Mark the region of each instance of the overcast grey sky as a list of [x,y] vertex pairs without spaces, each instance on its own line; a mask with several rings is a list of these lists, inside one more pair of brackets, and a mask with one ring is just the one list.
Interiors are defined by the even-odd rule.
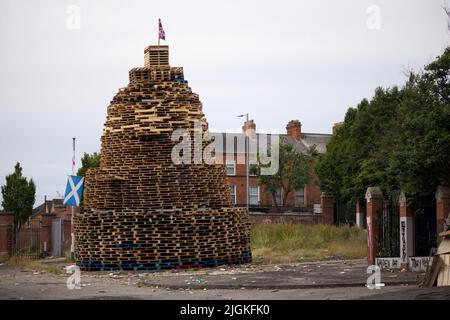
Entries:
[[[162,19],[170,51],[171,66],[184,66],[186,77],[194,91],[200,95],[211,130],[240,130],[242,119],[236,118],[237,114],[248,112],[259,128],[284,130],[289,119],[300,119],[305,132],[330,133],[333,123],[343,120],[347,108],[354,106],[364,97],[370,98],[377,86],[390,86],[405,82],[404,70],[418,70],[437,56],[449,45],[446,17],[442,8],[445,0],[349,1],[300,1],[296,0],[202,1],[96,0],[83,1],[47,0],[0,0],[0,184],[4,185],[4,177],[12,171],[16,162],[20,160],[26,176],[33,177],[37,185],[37,205],[43,201],[44,194],[52,198],[64,192],[67,174],[71,172],[71,137],[77,136],[77,164],[83,152],[99,151],[99,142],[108,104],[119,88],[127,85],[129,68],[143,66],[143,47],[157,42],[157,18]],[[72,4],[80,8],[80,29],[74,29],[73,11],[67,11]]]

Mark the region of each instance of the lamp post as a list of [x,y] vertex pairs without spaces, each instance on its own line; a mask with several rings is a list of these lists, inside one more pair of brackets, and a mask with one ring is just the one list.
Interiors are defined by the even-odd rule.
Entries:
[[246,172],[246,204],[247,212],[249,209],[249,138],[248,140],[247,130],[246,126],[249,120],[249,114],[247,113],[245,114],[239,115],[236,117],[246,117],[246,121],[244,125],[245,129],[245,152]]

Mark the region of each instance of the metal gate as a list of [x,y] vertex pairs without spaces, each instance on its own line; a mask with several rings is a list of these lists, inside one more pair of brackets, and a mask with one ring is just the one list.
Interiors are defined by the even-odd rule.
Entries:
[[13,255],[31,259],[36,259],[41,258],[43,253],[41,245],[41,226],[40,221],[32,221],[26,225],[22,226],[20,230],[14,234],[12,238],[13,246]]
[[379,223],[378,248],[378,252],[377,256],[382,257],[398,257],[400,250],[400,212],[399,203],[398,199],[392,199],[386,200],[385,198],[383,205],[383,211],[379,213],[378,219]]
[[345,224],[353,225],[356,224],[356,213],[355,206],[350,206],[346,203],[336,202],[334,208],[334,221],[336,225]]
[[9,225],[7,225],[6,228],[6,240],[7,252],[9,256],[13,256],[15,252],[14,241],[14,230],[13,226]]
[[55,256],[62,256],[63,254],[63,220],[58,218],[52,220],[52,242],[51,240],[52,246],[52,255]]

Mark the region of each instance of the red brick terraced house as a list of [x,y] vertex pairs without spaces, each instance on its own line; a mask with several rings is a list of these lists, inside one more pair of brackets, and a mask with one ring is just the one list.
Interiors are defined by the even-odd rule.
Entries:
[[[226,165],[227,179],[230,186],[230,194],[235,205],[240,206],[246,206],[246,181],[247,177],[246,170],[246,160],[245,135],[249,137],[249,146],[251,146],[253,141],[255,146],[259,144],[261,134],[256,132],[256,123],[252,120],[248,120],[242,128],[242,133],[213,133],[215,137],[222,136],[222,146],[216,143],[216,160]],[[301,131],[301,123],[297,120],[292,120],[286,125],[286,134],[278,134],[281,143],[292,144],[295,151],[306,153],[311,147],[315,147],[316,151],[320,154],[325,152],[327,144],[332,135],[319,133],[307,133]],[[317,180],[314,169],[312,168],[309,181],[303,188],[290,192],[287,197],[286,202],[279,210],[311,212],[320,205],[320,201],[321,191],[317,184]],[[252,211],[258,211],[273,212],[277,211],[271,194],[265,192],[264,186],[258,186],[258,176],[249,174],[249,209]],[[249,147],[249,166],[256,163],[257,159],[257,147]],[[283,196],[282,191],[277,193],[277,202],[279,206]],[[270,133],[267,138],[270,147]]]

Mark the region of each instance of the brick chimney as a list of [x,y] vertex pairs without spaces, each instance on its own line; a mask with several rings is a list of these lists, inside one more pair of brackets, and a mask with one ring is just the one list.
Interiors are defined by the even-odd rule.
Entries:
[[286,125],[287,134],[293,137],[295,140],[300,141],[301,139],[301,123],[297,120],[292,120]]
[[244,124],[242,127],[243,133],[248,133],[249,136],[253,138],[256,136],[256,124],[253,119],[248,121],[244,122]]

